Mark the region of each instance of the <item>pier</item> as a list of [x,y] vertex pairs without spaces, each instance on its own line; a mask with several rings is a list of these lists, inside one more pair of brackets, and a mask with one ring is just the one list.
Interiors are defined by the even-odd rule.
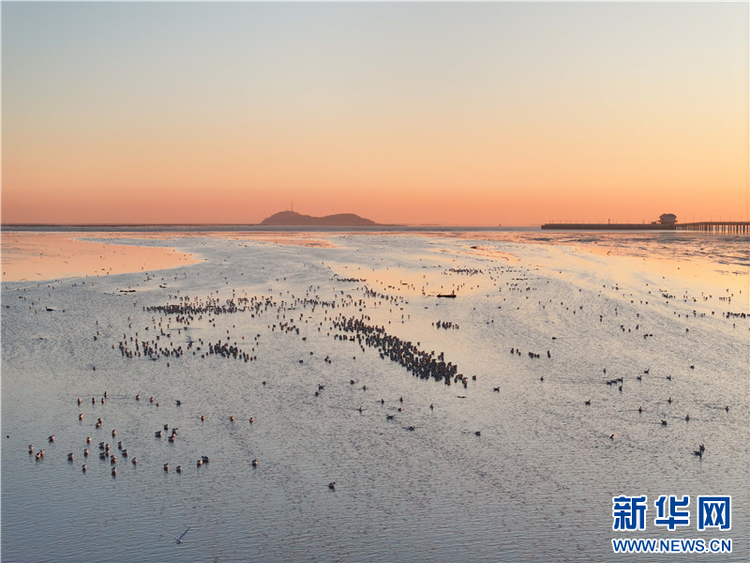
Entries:
[[716,222],[710,221],[708,222],[697,222],[678,224],[676,226],[676,230],[681,231],[689,231],[709,233],[728,234],[745,234],[750,233],[750,222]]
[[675,230],[675,224],[645,223],[553,223],[542,224],[540,229],[559,230],[656,230],[660,231],[671,230]]
[[719,234],[750,234],[750,222],[739,222],[709,221],[707,222],[675,223],[645,223],[641,224],[635,223],[550,223],[542,225],[541,229],[560,230],[627,230],[686,231]]

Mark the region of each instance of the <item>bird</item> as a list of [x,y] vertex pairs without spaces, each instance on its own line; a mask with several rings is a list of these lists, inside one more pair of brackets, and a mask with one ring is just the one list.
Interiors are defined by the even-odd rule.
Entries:
[[252,461],[252,465],[253,467],[257,467],[258,466],[258,462],[257,459],[253,459]]
[[329,489],[334,490],[335,490],[336,481],[335,483],[335,481],[328,484]]
[[176,544],[181,544],[183,540],[183,538],[187,533],[190,529],[190,527],[189,527],[178,537],[174,538]]

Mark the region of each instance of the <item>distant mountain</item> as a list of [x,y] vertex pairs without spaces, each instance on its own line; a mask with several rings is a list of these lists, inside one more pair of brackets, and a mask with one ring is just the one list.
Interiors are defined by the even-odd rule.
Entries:
[[278,226],[376,226],[378,224],[368,219],[363,218],[351,213],[331,215],[322,217],[315,217],[307,215],[303,215],[292,211],[282,211],[262,220],[261,225]]

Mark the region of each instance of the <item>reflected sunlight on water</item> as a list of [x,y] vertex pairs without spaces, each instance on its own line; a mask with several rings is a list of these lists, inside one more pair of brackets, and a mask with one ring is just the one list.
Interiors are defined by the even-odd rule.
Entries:
[[[242,238],[190,236],[147,241],[209,259],[174,269],[40,283],[28,281],[2,284],[2,475],[3,559],[10,561],[374,561],[612,561],[612,497],[617,495],[732,494],[734,508],[732,533],[647,528],[646,537],[731,537],[736,549],[721,561],[747,561],[748,496],[747,289],[740,284],[720,294],[681,270],[672,274],[632,253],[585,252],[573,245],[499,240],[409,235],[320,233],[331,244],[312,247],[277,245]],[[467,380],[422,378],[405,368],[414,350],[445,357]],[[374,341],[375,329],[414,348],[392,355]],[[347,319],[357,319],[372,331],[347,332],[337,328]],[[99,442],[109,443],[119,472],[113,478],[111,458],[100,459]],[[27,453],[29,443],[46,452],[40,461]],[[456,299],[437,299],[438,291],[456,290]],[[707,445],[702,460],[692,454],[699,444]],[[680,561],[701,561],[700,556],[682,555]],[[173,541],[190,525],[182,545]],[[89,458],[82,456],[90,435]],[[699,261],[706,270],[716,262]]]
[[197,259],[189,254],[183,253],[171,248],[143,246],[144,236],[139,237],[138,246],[122,244],[122,240],[106,240],[106,234],[96,234],[105,241],[94,241],[89,234],[77,236],[73,233],[50,233],[4,232],[2,236],[2,281],[37,281],[60,278],[98,276],[176,267],[197,263]]

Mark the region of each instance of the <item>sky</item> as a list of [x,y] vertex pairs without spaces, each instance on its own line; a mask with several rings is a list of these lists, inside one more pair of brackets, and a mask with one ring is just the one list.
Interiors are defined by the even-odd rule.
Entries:
[[749,3],[488,3],[2,2],[2,176],[0,217],[4,224],[257,223],[276,212],[291,209],[310,216],[352,212],[382,224],[533,225],[554,221],[651,222],[663,213],[675,213],[679,221],[750,220]]

